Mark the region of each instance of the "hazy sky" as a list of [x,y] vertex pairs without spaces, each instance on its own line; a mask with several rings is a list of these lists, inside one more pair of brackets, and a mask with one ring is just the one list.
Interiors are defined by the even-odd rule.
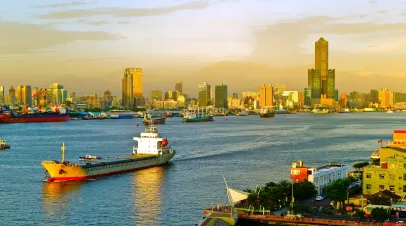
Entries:
[[144,95],[148,97],[151,89],[173,90],[176,82],[184,81],[184,91],[196,96],[198,84],[205,81],[212,85],[223,83],[228,84],[229,94],[246,90],[258,90],[261,83],[286,84],[289,90],[302,90],[307,84],[307,69],[314,66],[314,42],[322,36],[329,41],[329,68],[336,68],[336,87],[341,91],[367,91],[371,88],[389,88],[395,90],[406,90],[406,37],[406,1],[341,0],[337,1],[315,0],[211,0],[204,1],[170,0],[105,0],[85,1],[39,0],[35,1],[13,0],[0,5],[0,82],[8,89],[10,85],[28,84],[39,87],[44,87],[53,82],[61,82],[70,92],[75,91],[80,94],[100,93],[110,88],[114,95],[120,95],[121,80],[125,67],[142,67],[144,71]]

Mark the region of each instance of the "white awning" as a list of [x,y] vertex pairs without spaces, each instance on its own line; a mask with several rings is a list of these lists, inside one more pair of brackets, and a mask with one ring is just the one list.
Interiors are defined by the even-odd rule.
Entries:
[[244,200],[248,198],[249,193],[237,190],[230,188],[228,188],[229,196],[232,202],[235,203],[239,202],[240,201]]

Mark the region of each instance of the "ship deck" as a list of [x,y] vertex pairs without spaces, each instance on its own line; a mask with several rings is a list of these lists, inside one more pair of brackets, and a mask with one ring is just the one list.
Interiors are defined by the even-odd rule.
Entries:
[[130,162],[136,161],[147,160],[157,158],[157,155],[139,154],[134,155],[124,156],[112,158],[105,158],[98,160],[91,160],[85,161],[87,160],[81,160],[80,162],[80,166],[85,169],[90,168],[102,166],[112,165]]

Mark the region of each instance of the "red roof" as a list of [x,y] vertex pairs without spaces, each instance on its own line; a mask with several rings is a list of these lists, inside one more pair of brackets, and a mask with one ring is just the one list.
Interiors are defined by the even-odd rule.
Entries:
[[394,130],[394,133],[406,133],[406,130]]

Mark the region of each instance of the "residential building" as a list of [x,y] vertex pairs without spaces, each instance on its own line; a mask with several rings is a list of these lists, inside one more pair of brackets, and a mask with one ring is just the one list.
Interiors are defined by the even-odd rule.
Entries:
[[32,99],[31,86],[27,85],[21,85],[17,87],[17,94],[16,92],[17,102],[20,104],[25,105],[32,106]]
[[[387,142],[376,152],[371,156],[371,160],[376,159],[376,156],[380,156],[376,165],[370,165],[363,168],[363,194],[367,196],[383,190],[388,190],[404,198],[406,195],[406,130],[395,130],[393,134],[393,138],[392,142]],[[379,153],[379,155],[375,154]]]
[[347,106],[347,95],[345,93],[341,93],[339,97],[339,105],[344,108],[348,107]]
[[379,90],[379,97],[380,107],[383,108],[388,108],[392,106],[393,106],[393,92],[386,88]]
[[5,100],[4,90],[4,86],[1,86],[0,84],[0,104],[4,104]]
[[296,182],[301,182],[306,181],[312,182],[315,186],[318,194],[322,194],[324,187],[339,179],[343,179],[347,177],[347,173],[348,167],[347,165],[339,164],[331,164],[324,166],[316,168],[312,167],[303,166],[303,161],[299,160],[298,162],[294,162],[291,167],[290,178]]
[[124,73],[132,76],[132,85],[133,97],[139,97],[143,96],[143,88],[142,83],[143,75],[142,68],[126,68]]
[[227,85],[221,84],[216,86],[215,87],[215,107],[218,108],[228,108],[227,103]]
[[299,95],[298,91],[283,91],[281,95],[283,98],[283,106],[288,108],[292,108],[298,105],[299,99]]

